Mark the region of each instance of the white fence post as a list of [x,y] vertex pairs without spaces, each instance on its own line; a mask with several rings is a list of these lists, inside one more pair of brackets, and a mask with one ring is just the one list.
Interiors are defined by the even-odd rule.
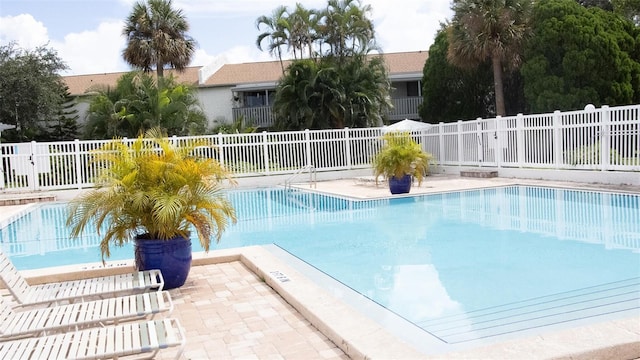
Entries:
[[304,165],[312,165],[311,148],[310,132],[309,129],[305,129],[305,140],[306,160],[306,164]]
[[503,135],[502,132],[502,125],[504,122],[502,118],[499,115],[495,120],[495,125],[494,127],[495,131],[493,135],[494,137],[494,154],[496,165],[499,169],[501,166],[503,154],[502,142]]
[[348,127],[344,127],[344,134],[345,142],[344,140],[345,147],[346,167],[347,169],[351,169],[352,165],[351,153],[350,136],[350,132]]
[[559,169],[561,164],[563,163],[563,152],[562,129],[561,112],[557,110],[553,114],[553,161],[555,169]]
[[520,168],[524,167],[525,160],[524,131],[524,115],[518,112],[516,120],[516,149],[517,155],[516,153],[517,163],[518,167]]
[[218,133],[216,137],[217,141],[217,145],[219,157],[219,161],[222,166],[226,166],[225,157],[225,155],[223,143],[223,137],[222,133]]
[[28,174],[28,180],[29,188],[33,191],[39,190],[39,182],[38,177],[36,153],[37,145],[37,141],[30,141],[30,155],[29,160],[31,164],[31,168]]
[[484,146],[483,135],[482,122],[482,118],[478,117],[477,119],[476,117],[476,134],[477,152],[477,156],[478,166],[482,167],[483,166],[484,158]]
[[265,173],[268,174],[270,173],[269,161],[268,142],[267,132],[263,130],[262,135],[263,158]]
[[458,155],[457,157],[458,165],[462,165],[462,162],[464,158],[463,147],[463,141],[462,126],[462,122],[460,119],[457,123],[457,139]]
[[7,156],[6,161],[3,153],[3,149],[4,148],[0,147],[0,191],[5,190],[6,183],[5,180],[5,160],[8,164],[9,159]]
[[600,110],[600,123],[601,121],[600,130],[600,161],[601,171],[606,171],[610,168],[611,162],[611,125],[610,110],[607,105],[603,105]]
[[441,165],[443,161],[442,158],[445,154],[444,133],[443,129],[444,125],[444,122],[440,122],[438,125],[438,132],[439,150],[439,154],[440,160],[439,158],[439,162]]
[[80,149],[80,142],[77,138],[74,141],[74,152],[73,156],[74,156],[76,183],[78,189],[82,189],[84,183],[83,179],[84,167],[81,162]]

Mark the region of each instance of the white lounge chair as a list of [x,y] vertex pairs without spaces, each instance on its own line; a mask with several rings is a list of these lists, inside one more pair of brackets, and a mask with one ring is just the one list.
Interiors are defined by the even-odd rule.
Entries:
[[110,297],[133,292],[142,292],[153,289],[161,291],[164,285],[164,280],[159,270],[140,271],[125,274],[84,279],[71,281],[50,283],[39,285],[29,285],[6,255],[0,249],[0,279],[15,299],[18,304],[22,306],[49,303],[57,303],[63,301],[72,302],[77,299],[83,300],[88,297]]
[[0,296],[0,340],[28,336],[45,335],[51,331],[75,329],[82,327],[101,325],[136,319],[141,320],[148,316],[152,317],[158,313],[166,311],[170,313],[174,310],[170,293],[166,291],[159,291],[85,302],[20,311],[14,311],[7,300]]
[[12,341],[0,342],[0,359],[27,359],[31,360],[40,359],[52,360],[63,359],[103,359],[148,354],[148,358],[153,358],[159,350],[174,347],[179,347],[175,358],[177,359],[181,356],[185,343],[184,332],[177,319],[166,318],[141,322],[124,323],[118,325],[96,328],[92,328],[41,337],[28,338]]

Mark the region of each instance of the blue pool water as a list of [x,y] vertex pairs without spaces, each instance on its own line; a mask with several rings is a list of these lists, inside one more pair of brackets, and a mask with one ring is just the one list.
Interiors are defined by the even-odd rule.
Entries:
[[[237,209],[239,221],[225,232],[221,242],[213,248],[226,248],[260,244],[274,244],[449,344],[458,343],[556,324],[619,314],[627,316],[640,315],[640,197],[636,195],[515,186],[383,200],[355,201],[316,194],[275,189],[230,192],[229,196]],[[72,242],[64,225],[66,207],[59,205],[44,205],[25,215],[0,232],[0,244],[20,270],[99,261],[98,238],[93,234]],[[132,246],[114,249],[111,260],[132,258]],[[201,250],[196,239],[193,251]]]

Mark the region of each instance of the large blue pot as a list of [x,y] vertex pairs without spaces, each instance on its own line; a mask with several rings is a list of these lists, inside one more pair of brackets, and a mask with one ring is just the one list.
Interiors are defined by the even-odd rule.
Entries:
[[412,180],[412,175],[406,175],[401,178],[392,177],[388,179],[389,187],[391,194],[402,194],[409,193],[411,188]]
[[140,236],[135,239],[135,265],[138,270],[160,269],[165,282],[164,289],[172,289],[182,286],[186,280],[190,270],[192,259],[192,253],[191,240],[188,238],[178,237],[167,240],[149,239],[144,236]]

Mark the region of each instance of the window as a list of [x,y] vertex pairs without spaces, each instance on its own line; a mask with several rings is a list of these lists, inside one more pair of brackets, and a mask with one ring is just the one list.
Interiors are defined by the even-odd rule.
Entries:
[[263,106],[272,105],[275,99],[275,90],[265,90],[261,91],[245,92],[243,93],[244,107],[259,107]]
[[421,96],[420,87],[420,81],[411,81],[406,83],[406,89],[408,98],[409,97],[417,97]]

